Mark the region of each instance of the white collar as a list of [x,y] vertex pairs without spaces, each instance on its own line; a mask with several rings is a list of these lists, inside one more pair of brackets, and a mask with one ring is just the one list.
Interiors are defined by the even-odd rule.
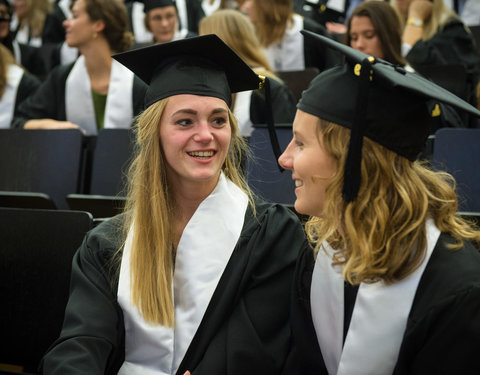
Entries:
[[10,127],[14,112],[17,94],[19,85],[24,73],[23,69],[16,65],[12,64],[7,67],[7,84],[3,94],[0,100],[0,128],[8,128]]
[[175,374],[201,321],[222,274],[239,239],[243,225],[248,202],[246,194],[222,174],[215,189],[199,206],[185,228],[178,245],[173,280],[173,289],[175,308],[175,329],[147,323],[132,304],[130,290],[130,274],[131,230],[126,242],[122,258],[118,291],[118,301],[123,310],[126,333],[125,360],[119,374],[154,374],[158,375]]
[[[90,80],[85,65],[85,59],[82,54],[76,61],[67,78],[65,92],[65,98],[66,114],[67,120],[78,125],[85,130],[87,135],[97,134],[97,128],[91,91]],[[113,59],[112,63],[110,79],[105,110],[104,124],[104,128],[130,128],[133,118],[133,99],[132,101],[134,75],[131,71]]]
[[333,250],[327,244],[327,251],[331,256],[322,251],[318,253],[312,278],[311,293],[311,301],[312,317],[323,358],[330,375],[353,374],[364,375],[387,374],[392,373],[396,364],[408,317],[419,282],[440,234],[432,219],[426,221],[427,239],[427,247],[425,257],[417,269],[405,279],[390,285],[380,282],[369,284],[361,283],[358,292],[347,336],[342,351],[344,315],[344,284],[340,268],[334,269],[331,265],[331,257]]

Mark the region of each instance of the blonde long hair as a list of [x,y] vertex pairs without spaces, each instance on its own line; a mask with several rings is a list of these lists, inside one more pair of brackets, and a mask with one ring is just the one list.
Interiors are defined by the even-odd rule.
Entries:
[[[459,19],[455,12],[446,6],[443,0],[432,0],[433,6],[431,15],[424,23],[422,34],[422,40],[425,41],[431,39],[439,30],[443,28],[446,23],[454,19]],[[392,5],[399,15],[401,20],[403,21],[403,26],[404,28],[408,16],[408,12],[404,14],[401,13],[396,6],[395,0],[391,0]]]
[[463,239],[471,239],[480,244],[480,231],[456,215],[458,205],[453,177],[445,172],[434,172],[419,162],[413,162],[364,137],[361,170],[361,184],[357,199],[353,202],[347,204],[342,198],[343,175],[350,135],[350,130],[332,123],[320,120],[319,131],[323,136],[323,144],[327,153],[332,157],[338,167],[331,183],[326,190],[325,201],[322,218],[311,218],[306,225],[307,234],[311,242],[315,244],[315,255],[322,249],[322,243],[326,240],[335,250],[334,264],[343,265],[343,278],[353,284],[382,280],[389,283],[403,279],[414,271],[425,256],[426,237],[425,222],[430,216],[441,231],[449,233],[457,243],[451,247],[457,249],[463,246]]
[[293,21],[293,7],[292,0],[254,0],[254,5],[256,17],[255,27],[259,40],[264,47],[268,47],[273,43],[279,42],[283,37],[288,27]]
[[[160,120],[169,98],[158,101],[150,106],[138,117],[135,128],[136,132],[136,155],[128,174],[128,198],[125,210],[127,217],[124,227],[125,239],[133,224],[133,233],[131,255],[132,300],[146,321],[170,327],[174,326],[174,306],[172,294],[172,278],[174,267],[173,253],[174,249],[174,230],[172,217],[176,215],[177,210],[173,195],[169,188],[166,173],[166,163],[160,144]],[[227,157],[222,169],[225,175],[249,196],[250,204],[253,205],[253,198],[247,183],[241,171],[241,160],[247,150],[247,146],[243,138],[239,136],[237,123],[233,115],[229,110],[229,115],[232,137]]]
[[256,73],[272,77],[277,78],[264,53],[263,48],[255,33],[255,29],[253,25],[245,15],[235,10],[224,9],[215,11],[210,15],[202,19],[199,24],[199,35],[212,34],[216,34],[245,61],[247,65],[254,69]]

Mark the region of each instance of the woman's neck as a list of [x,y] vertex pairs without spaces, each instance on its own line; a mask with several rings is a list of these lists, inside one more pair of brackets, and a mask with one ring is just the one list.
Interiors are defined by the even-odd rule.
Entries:
[[92,89],[97,92],[104,94],[108,92],[112,62],[111,56],[112,52],[105,40],[99,40],[80,50],[85,59],[85,64],[90,80]]

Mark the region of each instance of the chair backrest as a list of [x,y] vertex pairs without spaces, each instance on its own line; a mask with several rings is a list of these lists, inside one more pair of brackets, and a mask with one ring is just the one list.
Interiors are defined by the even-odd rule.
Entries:
[[104,129],[99,132],[96,143],[93,159],[90,194],[115,196],[118,195],[124,195],[124,191],[126,184],[126,173],[131,160],[134,142],[133,133],[131,129]]
[[476,47],[478,52],[480,53],[480,25],[471,25],[473,26],[469,26],[469,28],[475,41]]
[[68,208],[64,197],[69,193],[77,192],[79,188],[82,153],[82,146],[83,134],[77,130],[33,130],[9,129],[0,129],[0,191],[37,192],[46,194],[54,201],[57,208],[62,209]]
[[64,312],[68,297],[72,258],[86,233],[94,225],[90,213],[76,211],[0,208],[0,294],[1,298],[0,321],[0,363],[15,365],[23,367],[23,371],[35,373],[41,358],[50,345],[59,335],[63,322]]
[[[249,186],[256,193],[268,201],[278,203],[293,205],[296,199],[294,191],[295,188],[290,171],[280,172],[272,149],[267,127],[255,127],[252,133],[249,142],[253,155],[253,160],[248,160],[247,171],[247,177]],[[292,137],[292,129],[291,124],[279,124],[276,129],[281,149],[285,149]]]
[[433,166],[437,169],[447,171],[456,178],[459,198],[459,211],[480,212],[480,129],[448,128],[441,128],[435,134],[433,158]]
[[301,97],[302,93],[309,85],[312,79],[319,73],[319,69],[314,67],[309,67],[304,70],[276,72],[280,79],[282,79],[287,87],[291,90],[297,102]]

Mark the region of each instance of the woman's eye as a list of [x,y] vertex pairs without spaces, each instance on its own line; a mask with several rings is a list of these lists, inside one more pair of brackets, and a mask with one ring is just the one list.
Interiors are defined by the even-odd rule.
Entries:
[[302,143],[304,142],[296,141],[295,141],[295,144],[296,146],[301,148],[301,146],[302,148],[304,144]]
[[213,122],[216,126],[220,126],[224,125],[227,121],[226,118],[223,117],[213,118]]
[[175,122],[175,123],[181,126],[188,126],[192,124],[192,121],[189,119],[182,119]]

